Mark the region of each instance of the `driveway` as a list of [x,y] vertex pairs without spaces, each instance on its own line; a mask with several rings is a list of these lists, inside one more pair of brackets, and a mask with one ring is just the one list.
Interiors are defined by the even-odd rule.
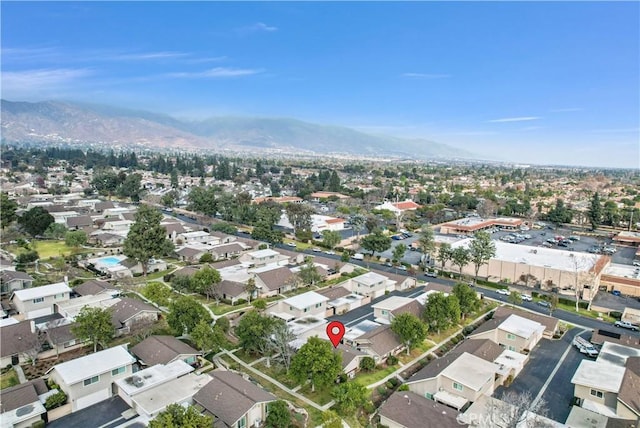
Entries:
[[[494,396],[499,398],[507,391],[513,391],[519,394],[526,392],[531,392],[534,399],[549,380],[542,397],[546,402],[550,418],[560,422],[564,423],[570,411],[570,404],[574,395],[571,380],[579,364],[585,357],[574,349],[570,349],[573,338],[583,330],[575,328],[566,333],[561,340],[554,340],[544,339],[531,351],[529,360],[522,371],[508,388],[500,387],[495,391]],[[568,348],[568,353],[562,361],[562,357]],[[552,373],[560,362],[560,364],[555,374]]]
[[121,398],[116,396],[56,420],[46,425],[49,428],[75,428],[98,427],[110,428],[118,426],[127,420],[121,414],[130,408]]

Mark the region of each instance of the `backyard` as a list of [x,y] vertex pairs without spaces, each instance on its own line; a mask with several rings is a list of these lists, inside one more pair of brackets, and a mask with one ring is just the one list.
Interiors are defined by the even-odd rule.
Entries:
[[3,369],[0,375],[0,389],[8,388],[19,384],[19,380],[17,375],[14,369],[10,368],[11,369]]

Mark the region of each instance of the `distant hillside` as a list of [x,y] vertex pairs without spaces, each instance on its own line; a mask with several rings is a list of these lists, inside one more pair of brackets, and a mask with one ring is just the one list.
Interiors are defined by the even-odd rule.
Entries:
[[107,106],[53,101],[33,103],[1,100],[2,118],[1,122],[3,142],[53,142],[104,143],[122,145],[139,145],[161,148],[198,148],[218,150],[233,150],[257,152],[292,152],[327,154],[351,154],[421,158],[474,158],[473,154],[460,149],[426,140],[415,140],[371,135],[343,127],[321,125],[285,118],[216,117],[200,121],[182,121],[169,116],[145,111],[136,111]]

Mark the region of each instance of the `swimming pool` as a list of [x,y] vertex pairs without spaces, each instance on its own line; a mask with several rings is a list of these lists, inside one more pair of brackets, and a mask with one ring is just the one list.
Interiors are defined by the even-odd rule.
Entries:
[[120,258],[113,256],[109,256],[111,257],[104,257],[97,260],[100,263],[106,266],[113,266],[119,264],[121,260]]

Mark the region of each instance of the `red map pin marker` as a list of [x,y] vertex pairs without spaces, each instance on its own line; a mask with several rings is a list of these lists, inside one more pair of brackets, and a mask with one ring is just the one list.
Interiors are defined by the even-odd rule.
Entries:
[[335,348],[338,346],[345,333],[345,328],[344,324],[338,321],[333,321],[328,324],[326,329],[327,335]]

